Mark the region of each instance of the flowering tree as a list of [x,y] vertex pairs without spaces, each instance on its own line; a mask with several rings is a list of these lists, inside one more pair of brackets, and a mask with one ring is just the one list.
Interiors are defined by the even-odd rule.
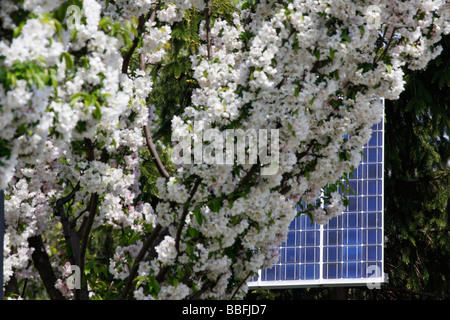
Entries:
[[[378,98],[397,99],[403,88],[403,68],[421,69],[442,50],[436,43],[450,31],[448,4],[437,1],[249,0],[234,8],[227,1],[77,0],[4,0],[0,2],[0,189],[6,189],[5,282],[42,282],[50,299],[128,298],[149,299],[241,298],[246,293],[246,282],[259,268],[268,267],[276,260],[276,248],[285,239],[290,222],[297,214],[297,205],[320,224],[343,212],[343,202],[339,189],[341,177],[359,163],[361,147],[369,140],[371,126],[381,120],[382,108]],[[161,160],[161,153],[169,153],[177,142],[199,140],[197,125],[220,131],[276,129],[278,141],[272,137],[269,146],[259,147],[258,161],[243,163],[234,155],[205,143],[200,153],[214,155],[201,161],[169,163]],[[183,108],[162,105],[160,99],[172,89],[164,85],[183,86],[188,95]],[[108,257],[95,256],[89,248],[94,240],[107,233],[114,252]],[[151,189],[141,173],[145,159],[153,161],[159,175]],[[173,142],[160,139],[155,146],[153,135],[167,119],[171,121]],[[66,279],[76,265],[82,275],[81,288],[73,288]],[[278,154],[274,164],[264,161],[264,154]],[[251,145],[243,145],[244,154],[250,155]],[[173,73],[162,72],[170,65]]]

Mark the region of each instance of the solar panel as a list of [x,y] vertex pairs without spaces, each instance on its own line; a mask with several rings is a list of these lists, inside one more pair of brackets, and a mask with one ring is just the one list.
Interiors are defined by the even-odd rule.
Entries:
[[325,286],[342,285],[366,285],[370,288],[378,288],[381,283],[385,282],[383,255],[384,238],[383,233],[383,176],[384,120],[372,127],[373,132],[370,140],[363,148],[364,157],[349,179],[350,186],[355,193],[348,196],[349,203],[342,214],[330,220],[326,225],[312,224],[309,217],[303,214],[293,220],[289,228],[287,240],[279,248],[279,261],[270,268],[261,270],[251,280],[248,284],[250,289],[261,288],[279,288]]

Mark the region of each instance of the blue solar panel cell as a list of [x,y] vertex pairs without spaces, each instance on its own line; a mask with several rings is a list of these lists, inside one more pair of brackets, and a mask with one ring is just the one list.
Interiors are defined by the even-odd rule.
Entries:
[[306,231],[302,232],[299,232],[300,244],[300,246],[304,247],[307,246],[318,246],[319,244],[320,235],[320,231]]
[[317,264],[304,264],[300,265],[300,279],[303,280],[315,280],[319,278],[319,265]]
[[366,244],[377,244],[381,243],[381,229],[365,229],[363,233],[363,243]]
[[378,245],[368,245],[363,247],[363,260],[368,261],[380,261],[382,257],[382,246]]
[[323,278],[326,279],[337,279],[342,278],[342,263],[324,263],[323,268]]
[[325,262],[335,262],[342,261],[342,247],[340,246],[328,246],[328,247],[324,249],[324,253],[323,260]]
[[357,262],[352,262],[354,263],[344,263],[342,267],[344,267],[343,268],[342,272],[345,278],[360,278],[362,273],[361,274],[362,268],[362,264]]
[[298,278],[299,270],[299,265],[297,264],[288,264],[284,266],[282,266],[282,273],[281,280],[295,280]]
[[343,257],[343,261],[360,261],[361,259],[362,252],[362,248],[359,244],[359,246],[353,245],[347,245],[342,247],[343,252],[342,259]]
[[381,212],[367,212],[363,214],[362,215],[362,222],[364,227],[367,228],[381,228],[382,226],[382,216]]
[[343,244],[346,245],[350,245],[361,244],[362,242],[362,230],[360,229],[345,229],[342,231],[343,235]]
[[249,283],[249,287],[262,287],[267,286],[283,287],[284,285],[309,286],[322,282],[339,284],[343,281],[371,281],[375,275],[380,280],[383,264],[383,136],[384,132],[383,121],[372,127],[373,131],[370,141],[363,148],[364,155],[360,164],[349,177],[348,184],[354,193],[347,196],[348,204],[342,215],[333,218],[325,225],[321,226],[312,222],[307,215],[301,215],[293,220],[290,226],[287,239],[280,247],[280,259],[273,267],[262,270]]
[[303,263],[315,263],[319,262],[319,255],[320,255],[318,247],[307,247],[305,248],[301,248],[300,251],[301,257],[300,262]]
[[[343,225],[347,226],[349,228],[360,228],[362,225],[362,219],[361,215],[356,212],[349,212],[347,214],[343,215]],[[357,210],[356,209],[356,208],[352,210],[353,211]],[[349,207],[350,209],[350,204]]]

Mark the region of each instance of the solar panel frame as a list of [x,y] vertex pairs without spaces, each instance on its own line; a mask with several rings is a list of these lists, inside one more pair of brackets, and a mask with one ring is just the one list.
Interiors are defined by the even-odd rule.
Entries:
[[378,124],[374,125],[371,139],[363,148],[364,156],[360,164],[354,171],[354,179],[349,179],[350,185],[356,194],[348,196],[349,204],[341,215],[332,219],[325,225],[311,224],[309,219],[305,214],[294,219],[290,225],[287,241],[280,246],[280,260],[270,268],[261,270],[248,283],[249,289],[268,288],[293,288],[327,286],[362,286],[366,285],[370,288],[376,288],[389,280],[384,272],[384,165],[384,119]]

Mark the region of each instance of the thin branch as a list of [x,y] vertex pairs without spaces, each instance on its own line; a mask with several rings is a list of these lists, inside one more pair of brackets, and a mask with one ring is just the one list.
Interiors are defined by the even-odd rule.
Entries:
[[[152,157],[152,159],[156,166],[159,172],[162,177],[169,178],[170,176],[164,165],[161,160],[158,154],[151,135],[149,128],[145,125],[143,128],[148,149]],[[146,66],[145,63],[145,59],[143,53],[141,53],[139,57],[139,64],[140,70],[145,71]],[[156,16],[156,11],[158,7],[156,7],[153,11],[150,17],[150,21],[154,21],[154,20]]]
[[[375,52],[373,62],[372,64],[375,66],[377,62],[377,57],[378,53],[382,46],[383,41],[381,41],[381,43],[377,48]],[[386,27],[381,38],[383,40],[385,40],[385,36],[389,27],[390,26],[386,26]]]
[[206,3],[205,9],[206,23],[205,25],[206,31],[207,52],[208,60],[211,59],[212,55],[211,35],[211,0],[207,0]]
[[[85,217],[78,233],[70,226],[69,230],[72,248],[72,253],[75,264],[80,268],[81,275],[83,278],[84,272],[86,251],[89,240],[89,237],[95,217],[99,200],[99,195],[95,193],[91,195],[89,203],[89,215]],[[93,142],[89,139],[85,139],[85,143],[87,154],[87,161],[95,161],[95,150]],[[75,299],[79,299],[88,300],[89,298],[87,288],[87,286],[82,286],[82,289],[75,289]],[[100,160],[105,163],[107,162],[109,156],[105,149],[102,152]],[[68,224],[68,218],[64,215],[60,220],[66,219],[65,223]],[[62,199],[66,202],[70,201],[67,199]],[[64,210],[60,207],[59,211]],[[79,188],[79,183],[77,185]]]
[[[177,230],[177,232],[175,242],[175,247],[178,254],[179,254],[179,247],[181,239],[181,233],[183,226],[184,226],[186,217],[189,210],[189,206],[190,202],[195,194],[201,181],[201,178],[198,178],[195,183],[191,191],[189,198],[184,205],[182,216],[180,219],[180,224]],[[161,268],[155,279],[156,279],[158,283],[162,282],[165,276],[169,269],[170,268],[166,266],[162,268]]]
[[181,232],[184,225],[187,214],[189,211],[189,205],[196,192],[201,181],[201,178],[198,178],[195,183],[191,191],[190,195],[188,199],[184,205],[182,216],[180,220],[180,224],[177,230],[175,242],[175,247],[177,252],[179,252],[179,248],[181,237]]
[[[81,242],[79,262],[80,274],[84,275],[85,259],[89,238],[89,234],[90,234],[97,210],[99,198],[98,194],[96,193],[91,195],[89,206],[89,215],[86,219],[86,224],[83,223],[84,227],[82,231]],[[87,287],[81,287],[80,298],[84,299],[88,299]]]
[[129,50],[125,55],[123,59],[122,69],[122,73],[127,74],[130,61],[139,43],[140,38],[142,34],[144,31],[145,24],[148,18],[152,23],[155,20],[156,16],[156,12],[159,8],[158,4],[151,13],[149,18],[145,15],[141,15],[138,20],[137,32],[137,36],[134,39],[132,45]]
[[144,130],[147,146],[154,162],[158,170],[162,177],[169,178],[170,176],[169,174],[165,168],[156,150],[156,148],[153,142],[150,131],[147,125],[143,127]]
[[130,273],[125,284],[124,288],[118,297],[117,300],[125,299],[128,295],[130,291],[135,277],[138,271],[139,265],[145,256],[145,255],[150,248],[153,245],[160,234],[165,234],[168,229],[166,228],[163,229],[161,225],[157,224],[144,243],[135,260],[133,266],[130,271]]
[[145,20],[146,20],[144,15],[140,15],[138,22],[139,21],[138,25],[137,30],[138,35],[134,38],[132,45],[127,53],[123,59],[122,69],[122,73],[126,74],[128,73],[128,69],[131,58],[138,45],[140,38],[140,36],[143,32],[145,25]]
[[231,297],[230,301],[231,299],[232,301],[242,286],[248,279],[253,273],[254,272],[250,272],[239,284],[235,291]]
[[248,184],[252,178],[255,173],[256,175],[257,170],[260,166],[260,162],[259,159],[258,159],[256,164],[253,164],[247,173],[241,180],[238,185],[235,191],[237,191]]
[[378,58],[375,62],[376,65],[379,61],[381,61],[385,58],[388,51],[389,50],[392,43],[393,38],[397,29],[397,27],[394,27],[392,33],[390,37],[387,45],[385,49],[382,53],[379,59]]
[[210,280],[209,280],[205,282],[205,283],[200,290],[195,293],[189,297],[189,300],[195,300],[200,299],[201,295],[208,290],[214,287],[216,283]]

